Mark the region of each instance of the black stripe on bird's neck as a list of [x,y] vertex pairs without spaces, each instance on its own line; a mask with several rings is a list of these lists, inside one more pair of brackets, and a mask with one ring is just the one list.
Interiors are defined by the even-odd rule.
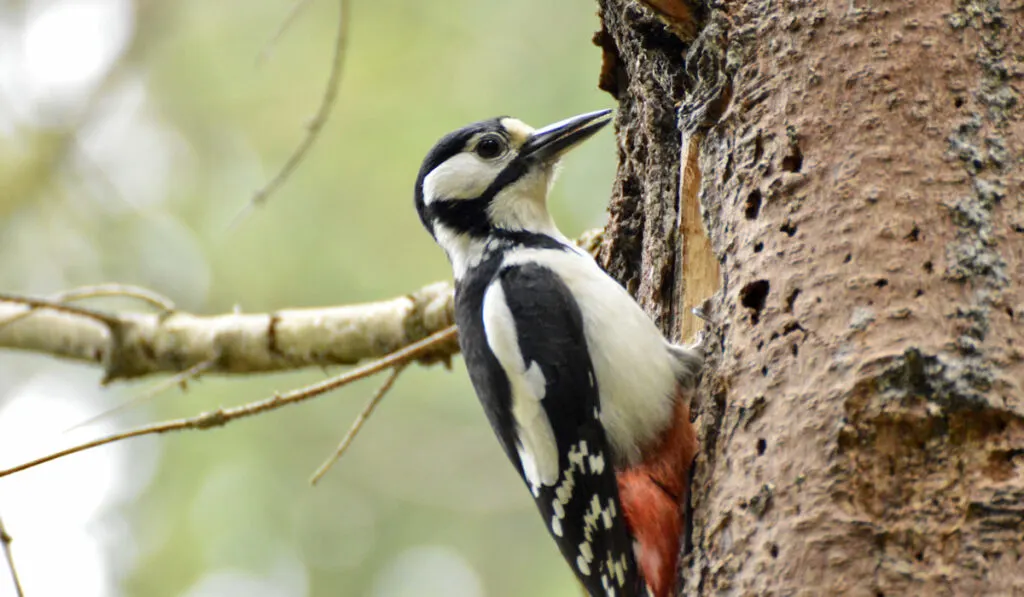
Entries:
[[569,248],[562,242],[546,234],[524,230],[493,229],[491,236],[500,240],[504,245],[520,247],[542,249],[567,250]]
[[479,197],[467,199],[434,199],[430,205],[433,217],[438,222],[461,234],[468,234],[476,238],[484,238],[492,235],[495,228],[489,217],[488,208],[498,194],[504,189],[520,180],[528,171],[531,164],[527,159],[518,157],[510,162],[495,178]]
[[436,200],[431,205],[435,222],[458,234],[465,234],[479,241],[498,241],[495,248],[517,246],[532,248],[565,250],[566,245],[550,235],[530,230],[501,228],[493,225],[487,212],[490,202],[481,197],[476,199],[448,200]]
[[488,210],[490,202],[485,196],[472,199],[436,199],[430,205],[432,220],[438,224],[442,225],[459,234],[467,234],[475,238],[484,238],[489,236],[493,227],[490,221]]

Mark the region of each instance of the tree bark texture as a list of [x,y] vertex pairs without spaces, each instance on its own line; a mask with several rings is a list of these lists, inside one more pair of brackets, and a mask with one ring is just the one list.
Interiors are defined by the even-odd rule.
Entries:
[[604,50],[600,85],[618,99],[620,165],[601,254],[604,265],[634,293],[667,334],[679,339],[695,328],[686,308],[709,298],[708,365],[697,407],[702,444],[694,486],[694,549],[684,559],[685,595],[1024,595],[1024,80],[1024,0],[738,0],[706,2],[599,0],[603,27],[594,40]]

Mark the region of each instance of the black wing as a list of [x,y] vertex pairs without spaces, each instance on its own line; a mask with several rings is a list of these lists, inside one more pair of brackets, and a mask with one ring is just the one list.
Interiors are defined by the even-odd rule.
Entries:
[[[533,488],[535,501],[545,523],[567,562],[591,595],[628,597],[645,594],[619,499],[612,455],[600,420],[598,389],[584,334],[582,314],[565,283],[551,270],[534,263],[506,267],[491,278],[491,284],[500,284],[506,304],[514,322],[518,346],[527,368],[536,363],[544,377],[544,396],[540,402],[556,441],[557,481]],[[511,412],[513,401],[508,375],[489,348],[481,323],[483,296],[477,287],[478,302],[465,294],[456,309],[463,312],[460,328],[466,360],[476,390],[511,461],[530,486],[518,453],[520,447],[517,423]],[[467,314],[469,303],[481,304],[479,311]]]

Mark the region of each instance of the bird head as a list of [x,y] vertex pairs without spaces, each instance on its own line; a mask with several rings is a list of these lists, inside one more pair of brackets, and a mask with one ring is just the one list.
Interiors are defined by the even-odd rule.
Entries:
[[485,241],[499,232],[530,232],[561,237],[547,210],[547,197],[559,159],[572,148],[591,136],[609,122],[611,109],[578,115],[535,130],[516,118],[500,117],[471,124],[442,137],[425,157],[416,182],[415,195],[416,206],[423,224],[454,260],[458,251],[468,243]]

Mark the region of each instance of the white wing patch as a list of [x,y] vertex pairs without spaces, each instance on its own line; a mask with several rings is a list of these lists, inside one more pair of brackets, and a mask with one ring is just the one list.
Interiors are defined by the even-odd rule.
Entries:
[[482,313],[485,333],[488,344],[508,378],[511,386],[513,416],[517,424],[518,438],[517,450],[524,474],[535,497],[539,495],[540,485],[552,486],[559,480],[557,443],[549,420],[541,404],[546,392],[546,380],[537,362],[526,363],[519,347],[515,321],[509,308],[500,281],[495,281],[488,288],[484,296]]
[[589,381],[598,389],[600,397],[600,419],[612,449],[605,455],[606,465],[639,463],[642,459],[641,447],[655,441],[671,417],[678,384],[676,358],[670,351],[664,337],[648,316],[619,284],[600,269],[590,256],[580,251],[557,251],[524,248],[510,252],[502,262],[507,266],[525,263],[536,263],[553,271],[566,285],[577,302],[583,318],[586,343],[594,370],[594,379]]

